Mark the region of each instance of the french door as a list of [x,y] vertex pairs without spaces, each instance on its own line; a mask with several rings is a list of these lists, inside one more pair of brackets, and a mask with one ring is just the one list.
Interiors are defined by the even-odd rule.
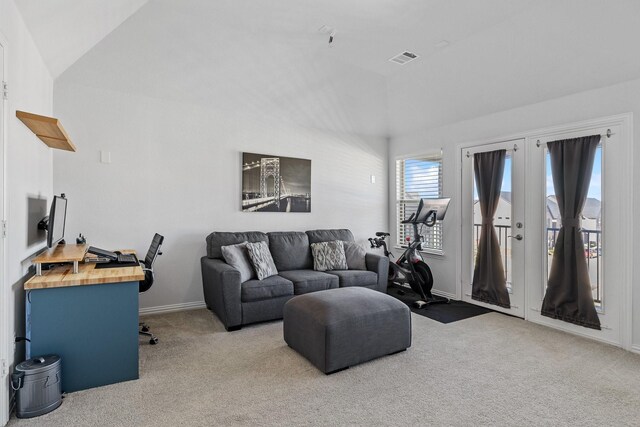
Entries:
[[[622,321],[625,290],[623,284],[632,279],[624,277],[630,232],[625,226],[625,217],[630,211],[628,204],[631,195],[628,191],[629,176],[624,172],[627,161],[621,137],[624,131],[622,125],[615,122],[541,134],[527,139],[529,171],[527,175],[527,189],[528,193],[526,211],[528,220],[527,253],[528,262],[526,267],[529,308],[527,318],[535,322],[616,345],[625,345],[623,339],[625,326]],[[601,327],[598,331],[544,316],[540,312],[545,293],[554,250],[554,244],[562,222],[558,215],[555,192],[547,142],[585,137],[600,134],[600,142],[596,150],[587,199],[581,215],[581,231],[594,303]]]
[[[462,249],[461,257],[462,264],[462,300],[468,302],[520,317],[525,317],[525,261],[524,254],[525,224],[524,220],[525,200],[524,194],[525,176],[525,148],[523,138],[502,142],[468,147],[461,149],[462,163]],[[473,298],[472,289],[473,276],[482,222],[477,187],[474,174],[474,154],[490,152],[505,149],[506,155],[500,197],[493,223],[498,239],[510,305],[505,307],[486,303]]]
[[[569,332],[627,348],[631,348],[631,286],[633,262],[632,255],[632,160],[631,115],[622,115],[533,132],[519,139],[460,147],[461,175],[461,222],[460,285],[462,300]],[[586,202],[580,214],[580,228],[593,299],[601,329],[587,328],[541,314],[555,247],[562,224],[547,142],[558,141],[600,135],[591,175]],[[480,230],[483,220],[480,215],[479,200],[474,174],[474,154],[506,149],[506,158],[499,203],[493,221],[504,267],[510,306],[506,308],[474,299],[472,289],[473,277]]]

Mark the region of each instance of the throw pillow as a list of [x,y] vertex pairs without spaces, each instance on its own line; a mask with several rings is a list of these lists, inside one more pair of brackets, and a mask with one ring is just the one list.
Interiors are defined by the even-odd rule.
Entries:
[[246,247],[247,247],[248,254],[259,280],[262,280],[266,278],[277,274],[278,272],[274,263],[273,259],[266,242],[261,241],[254,243],[248,243]]
[[342,241],[330,241],[328,242],[320,242],[311,244],[312,253],[314,261],[314,270],[318,271],[337,270],[348,270],[344,248]]
[[247,249],[248,242],[245,242],[233,245],[221,246],[221,252],[226,263],[238,270],[240,273],[240,278],[241,284],[256,277],[256,275],[250,260]]
[[366,255],[366,250],[360,245],[354,242],[343,242],[347,265],[349,270],[367,270],[365,259]]

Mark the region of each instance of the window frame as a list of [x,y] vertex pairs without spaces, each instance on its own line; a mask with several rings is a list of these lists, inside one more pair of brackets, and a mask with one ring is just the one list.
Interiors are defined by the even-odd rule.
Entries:
[[[437,191],[437,198],[443,198],[443,180],[444,158],[442,150],[438,150],[416,155],[411,155],[396,157],[395,162],[395,236],[394,247],[398,249],[403,249],[407,247],[404,239],[408,232],[402,230],[406,226],[400,223],[407,216],[406,211],[413,212],[417,206],[420,199],[404,198],[399,197],[404,191],[406,184],[406,162],[411,161],[438,162]],[[444,234],[442,225],[439,221],[434,227],[430,228],[424,227],[420,230],[425,238],[421,252],[441,256],[445,255],[444,248]],[[435,245],[429,245],[429,237],[439,243]],[[412,230],[408,231],[412,236]]]

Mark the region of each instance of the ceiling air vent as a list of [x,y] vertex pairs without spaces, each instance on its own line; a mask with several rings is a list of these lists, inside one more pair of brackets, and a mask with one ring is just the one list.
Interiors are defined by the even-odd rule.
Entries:
[[389,59],[389,61],[402,65],[414,60],[415,59],[419,57],[416,54],[406,51]]

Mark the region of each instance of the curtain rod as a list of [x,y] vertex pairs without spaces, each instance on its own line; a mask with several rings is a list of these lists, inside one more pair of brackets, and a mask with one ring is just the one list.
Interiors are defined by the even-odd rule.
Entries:
[[[600,134],[601,137],[606,136],[606,138],[610,138],[610,137],[615,134],[610,130],[612,129],[607,129],[606,133],[602,134]],[[536,146],[539,147],[542,145],[541,141],[538,139],[536,142]]]

